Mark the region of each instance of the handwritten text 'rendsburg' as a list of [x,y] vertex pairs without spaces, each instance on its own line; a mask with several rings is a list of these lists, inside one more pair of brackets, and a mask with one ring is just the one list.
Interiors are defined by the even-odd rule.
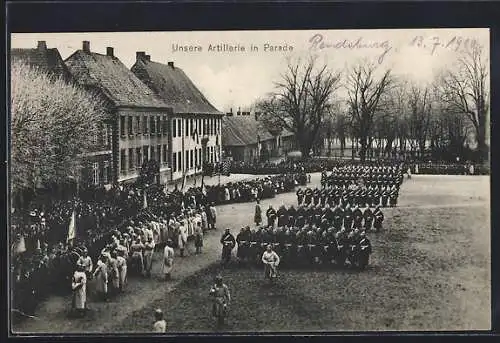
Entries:
[[309,40],[310,46],[310,50],[337,49],[347,49],[351,50],[362,49],[370,49],[379,50],[380,54],[377,59],[379,64],[383,63],[384,59],[388,53],[393,49],[388,40],[380,41],[366,41],[362,36],[356,39],[348,40],[350,39],[345,39],[333,42],[326,41],[322,34],[314,34]]

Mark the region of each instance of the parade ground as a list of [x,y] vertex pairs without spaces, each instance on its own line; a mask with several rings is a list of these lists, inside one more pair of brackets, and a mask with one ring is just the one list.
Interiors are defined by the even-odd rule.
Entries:
[[[221,273],[233,296],[228,321],[221,330],[231,332],[301,331],[484,330],[490,329],[491,308],[490,265],[490,189],[489,176],[447,176],[413,175],[411,179],[405,179],[400,191],[398,208],[384,208],[384,228],[380,233],[368,233],[373,249],[370,264],[365,271],[292,269],[280,270],[278,279],[274,285],[267,285],[261,269],[233,265],[222,270],[219,263],[221,249],[219,241],[223,228],[229,227],[235,236],[241,227],[252,224],[255,204],[247,203],[218,206],[217,231],[205,234],[204,249],[202,255],[194,255],[194,247],[190,246],[190,255],[183,258],[176,256],[172,281],[166,282],[160,279],[161,255],[156,253],[152,278],[130,278],[127,291],[106,303],[94,302],[90,294],[88,316],[82,319],[68,318],[72,297],[52,296],[39,305],[35,318],[24,321],[12,330],[19,333],[100,333],[151,332],[154,309],[161,308],[165,314],[168,332],[214,332],[218,330],[210,313],[211,304],[208,293],[215,274]],[[260,203],[264,212],[271,203],[276,209],[281,205],[296,204],[296,193],[286,193]],[[313,173],[311,186],[319,186],[320,175]]]

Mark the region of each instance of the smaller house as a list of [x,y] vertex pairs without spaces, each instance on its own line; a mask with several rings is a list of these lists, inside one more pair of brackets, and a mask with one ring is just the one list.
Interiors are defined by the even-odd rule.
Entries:
[[247,162],[251,162],[268,159],[272,154],[276,147],[276,138],[259,122],[252,115],[238,115],[234,116],[231,114],[223,117],[222,124],[222,138],[223,150],[226,157],[231,157],[234,161]]

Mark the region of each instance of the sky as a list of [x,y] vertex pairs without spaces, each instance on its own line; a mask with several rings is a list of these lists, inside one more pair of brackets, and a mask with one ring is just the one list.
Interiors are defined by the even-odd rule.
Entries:
[[[319,63],[325,63],[333,71],[346,72],[350,66],[360,62],[369,62],[376,65],[380,72],[389,68],[397,75],[403,75],[421,84],[431,82],[435,74],[444,68],[451,66],[464,51],[473,44],[480,44],[489,57],[489,28],[472,29],[413,29],[361,30],[237,31],[144,32],[86,33],[15,33],[11,35],[11,48],[34,48],[39,40],[45,40],[48,48],[57,48],[64,59],[82,47],[82,41],[90,41],[90,51],[106,54],[106,47],[113,47],[115,55],[129,68],[135,63],[136,51],[144,51],[151,56],[151,60],[165,64],[171,61],[185,72],[215,107],[224,112],[237,109],[246,110],[258,99],[275,90],[275,83],[280,81],[288,62],[306,61],[310,56],[316,56]],[[236,47],[229,52],[229,46]],[[339,97],[343,96],[340,88]]]

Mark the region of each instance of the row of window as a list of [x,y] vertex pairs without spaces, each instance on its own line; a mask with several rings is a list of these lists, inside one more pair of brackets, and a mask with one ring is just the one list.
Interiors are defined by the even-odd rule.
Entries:
[[[203,160],[209,161],[210,163],[219,162],[219,153],[217,148],[213,146],[208,146],[210,147],[206,147],[205,156],[202,156],[202,148],[187,150],[185,156],[185,165],[189,169],[194,169],[192,168],[200,169]],[[176,153],[174,152],[172,156],[172,172],[182,171],[182,154],[180,151]]]
[[162,145],[137,147],[138,148],[120,149],[120,170],[122,174],[123,174],[129,171],[141,168],[144,161],[147,160],[152,159],[157,161],[161,164],[168,164],[168,149],[166,144]]
[[190,119],[172,119],[172,137],[182,137],[182,126],[184,126],[184,134],[186,137],[193,136],[196,131],[199,137],[206,135],[215,135],[221,133],[221,119],[217,118],[213,118],[197,119],[192,118]]
[[111,146],[111,130],[110,125],[106,124],[102,124],[95,132],[92,138],[92,143],[97,146],[104,146],[108,147]]
[[108,162],[107,160],[103,162],[103,167],[101,170],[99,167],[99,163],[95,161],[92,165],[92,179],[93,185],[99,185],[102,180],[102,184],[107,184],[110,179],[110,167],[109,160]]
[[168,131],[168,121],[167,116],[152,115],[131,115],[127,116],[123,115],[120,118],[120,135],[124,137],[127,133],[129,135],[148,134],[166,134]]

